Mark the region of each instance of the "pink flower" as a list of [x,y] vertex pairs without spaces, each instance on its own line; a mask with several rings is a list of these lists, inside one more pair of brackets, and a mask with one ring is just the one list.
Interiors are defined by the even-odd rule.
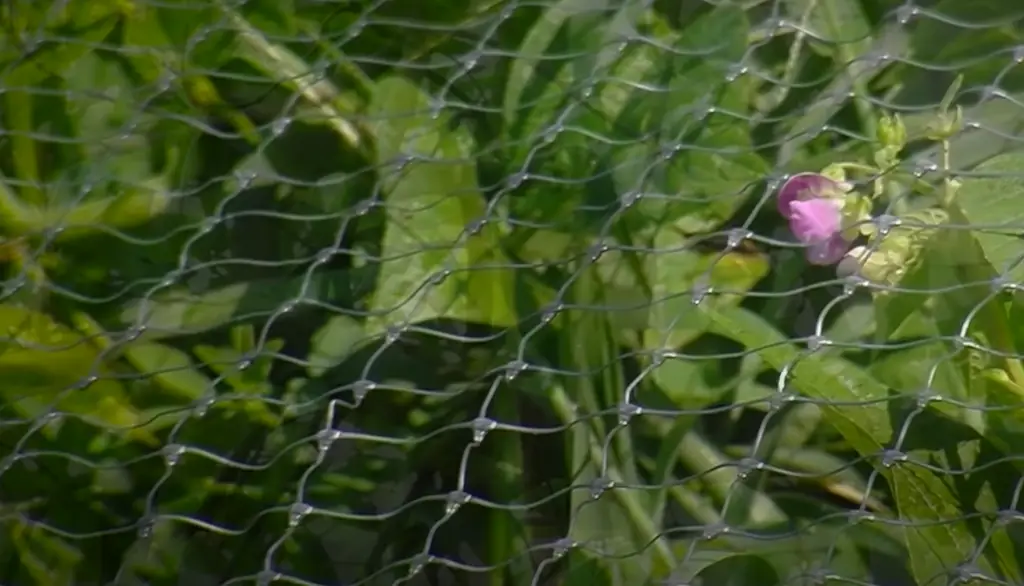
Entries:
[[789,220],[790,228],[799,241],[808,244],[827,240],[840,230],[842,218],[841,203],[835,200],[827,199],[794,200],[790,206],[790,213]]
[[804,173],[791,177],[781,188],[778,197],[779,212],[789,221],[790,229],[798,241],[809,246],[806,252],[808,262],[818,265],[828,265],[837,263],[852,244],[842,237],[842,203],[840,186],[834,181],[820,174]]
[[837,263],[842,259],[852,243],[844,239],[839,232],[835,234],[827,240],[810,244],[809,248],[806,250],[805,255],[809,263],[817,265],[831,265]]

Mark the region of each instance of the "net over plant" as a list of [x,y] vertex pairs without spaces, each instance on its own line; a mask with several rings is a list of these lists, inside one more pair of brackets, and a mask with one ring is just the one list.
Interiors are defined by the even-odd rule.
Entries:
[[180,585],[744,586],[1024,584],[1021,490],[1024,460],[1024,6],[1008,0],[71,0],[7,0],[0,4],[0,579],[3,586]]

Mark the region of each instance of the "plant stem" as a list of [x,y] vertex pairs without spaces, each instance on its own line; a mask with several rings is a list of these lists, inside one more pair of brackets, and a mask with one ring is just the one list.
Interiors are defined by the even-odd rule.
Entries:
[[941,202],[943,208],[947,209],[953,204],[955,192],[950,174],[951,166],[951,145],[948,138],[944,138],[940,144],[942,163],[942,167],[944,175],[943,180],[943,190]]
[[787,97],[796,80],[801,53],[807,36],[806,32],[811,15],[817,4],[817,0],[810,0],[804,10],[794,39],[790,46],[782,77],[782,82],[765,94],[757,105],[757,109],[763,117],[783,103]]
[[[509,572],[524,568],[522,564],[513,560],[529,547],[522,539],[524,526],[520,512],[503,509],[493,509],[490,514],[490,523],[488,529],[488,551],[491,565],[498,568],[488,573],[490,586],[503,586],[509,582]],[[491,483],[491,497],[496,503],[511,504],[521,499],[524,491],[521,481],[523,472],[523,453],[519,436],[513,433],[497,431],[488,439],[493,442],[492,451],[495,470]],[[519,423],[519,407],[516,389],[504,385],[496,391],[493,401],[492,413],[495,418],[501,421]],[[513,575],[512,584],[523,579],[523,575]],[[500,567],[506,564],[511,566]]]

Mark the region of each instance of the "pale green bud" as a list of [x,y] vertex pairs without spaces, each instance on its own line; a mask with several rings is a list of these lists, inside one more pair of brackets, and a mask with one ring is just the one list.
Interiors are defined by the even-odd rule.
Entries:
[[886,149],[894,155],[906,146],[907,138],[906,128],[899,114],[891,115],[883,115],[878,122],[876,136],[879,143]]

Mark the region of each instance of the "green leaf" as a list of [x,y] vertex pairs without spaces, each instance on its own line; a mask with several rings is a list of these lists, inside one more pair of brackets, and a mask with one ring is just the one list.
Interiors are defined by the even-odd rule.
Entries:
[[[945,480],[929,469],[913,463],[897,463],[887,467],[879,461],[880,455],[896,441],[900,423],[893,421],[889,403],[900,399],[890,394],[889,389],[858,367],[840,358],[804,355],[758,315],[741,308],[708,309],[714,331],[737,341],[760,354],[776,370],[790,369],[789,383],[803,395],[819,401],[825,418],[863,457],[869,458],[879,471],[893,486],[901,519],[905,522],[908,547],[916,551],[912,556],[915,575],[922,584],[935,579],[934,570],[952,571],[954,565],[971,560],[971,556],[981,545],[981,536],[973,534],[967,520],[973,512],[974,502],[965,502],[950,486],[954,479]],[[942,450],[954,447],[942,444],[947,425],[936,428],[920,422]],[[994,564],[986,557],[978,560],[979,568],[993,576],[1004,575],[1008,561],[998,558],[1004,572],[996,572]],[[941,452],[915,450],[910,454],[914,462],[941,456]],[[939,467],[947,470],[960,467],[947,464]],[[904,452],[914,448],[904,444]]]
[[311,346],[306,368],[310,377],[315,378],[321,376],[330,368],[337,365],[361,346],[367,339],[362,324],[353,318],[345,315],[337,315],[331,317],[314,335],[311,341]]
[[196,400],[214,390],[214,384],[210,379],[196,369],[190,357],[184,352],[163,344],[147,342],[138,342],[125,345],[122,351],[125,358],[146,378],[151,378],[163,389],[190,401]]
[[[928,230],[932,234],[923,244],[913,265],[905,268],[906,272],[898,282],[899,291],[889,292],[876,296],[875,302],[878,339],[891,341],[920,336],[958,336],[964,319],[971,310],[985,299],[993,274],[981,254],[978,244],[970,232],[939,226]],[[955,216],[951,221],[957,224]]]
[[[578,574],[572,584],[590,583],[577,573],[595,559],[605,561],[610,557],[616,558],[612,571],[623,576],[625,584],[641,583],[650,577],[663,575],[672,567],[671,556],[663,537],[658,536],[658,526],[645,509],[639,494],[625,489],[612,489],[604,492],[595,500],[590,484],[597,481],[602,470],[603,450],[599,436],[590,425],[572,425],[573,409],[566,393],[560,388],[554,390],[551,400],[556,413],[571,427],[568,450],[572,468],[576,473],[570,498],[571,515],[569,537],[578,543],[586,545],[583,555],[575,558],[571,574]],[[614,455],[609,453],[605,476],[615,482],[627,482]],[[652,556],[661,555],[660,563]]]
[[[234,326],[231,330],[232,347],[226,347],[201,344],[194,347],[192,352],[210,369],[225,380],[236,392],[261,396],[271,394],[273,387],[269,379],[278,353],[284,348],[285,342],[280,339],[270,339],[263,342],[262,346],[258,346],[254,329],[251,324]],[[249,364],[244,369],[239,367],[244,364]]]
[[[1006,509],[1016,498],[1020,466],[1014,467],[975,430],[929,409],[919,413],[903,435],[903,449],[919,466],[907,466],[910,476],[893,477],[892,486],[901,517],[909,521],[933,523],[930,531],[906,531],[911,568],[920,585],[954,576],[960,564],[971,563],[989,576],[1005,578],[1012,583],[1020,583],[1021,571],[1013,540],[999,521],[990,512]],[[923,466],[940,470],[964,470],[964,474],[943,474],[941,480]],[[982,513],[975,522],[965,522],[964,514]],[[965,538],[971,534],[976,542]]]
[[[550,47],[565,24],[573,19],[589,13],[595,9],[594,0],[560,0],[544,11],[524,38],[517,51],[518,56],[511,66],[505,84],[502,111],[507,135],[530,136],[529,132],[511,132],[521,119],[524,112],[530,112],[544,104],[550,104],[551,99],[561,103],[561,98],[554,94],[547,95],[547,99],[537,101],[533,94],[537,93],[537,89],[552,85],[550,80],[544,74],[537,71],[542,65],[546,55],[551,53]],[[544,108],[550,115],[554,110],[548,105]],[[598,4],[607,4],[606,0],[598,0]]]
[[[957,364],[949,358],[952,352],[947,343],[939,341],[921,343],[912,347],[891,352],[873,360],[868,370],[881,381],[894,388],[909,389],[920,389],[929,388],[947,400],[964,402],[969,400],[967,387]],[[958,408],[950,406],[950,412],[962,411]]]
[[[107,366],[99,349],[76,331],[52,320],[49,316],[23,307],[1,304],[0,309],[0,376],[5,382],[0,388],[0,392],[6,403],[26,417],[37,418],[44,414],[52,403],[58,410],[84,416],[116,432],[121,432],[139,439],[148,439],[148,435],[140,430],[127,429],[144,423],[138,410],[132,405],[119,381]],[[82,381],[94,380],[86,388],[79,388]]]
[[377,138],[377,163],[386,169],[405,159],[400,169],[385,173],[381,182],[387,204],[388,218],[384,233],[377,288],[371,300],[367,331],[372,336],[383,332],[391,324],[414,323],[442,317],[507,327],[517,323],[512,298],[512,274],[505,268],[510,262],[499,252],[497,227],[489,222],[474,233],[469,232],[472,223],[487,220],[487,210],[477,183],[471,137],[463,130],[450,130],[447,117],[431,118],[429,99],[417,86],[401,77],[391,76],[378,82],[370,110],[372,132]]
[[708,362],[678,358],[670,358],[654,367],[649,376],[662,390],[671,402],[671,408],[687,410],[698,410],[704,408],[718,400],[727,389],[722,386],[715,386],[712,382],[707,380]]
[[150,379],[162,389],[189,401],[194,401],[213,392],[215,383],[195,368],[189,355],[168,345],[137,340],[115,346],[113,342],[98,323],[85,313],[76,313],[72,319],[79,331],[86,333],[95,344],[111,356],[123,356],[138,372],[145,379]]
[[[1024,85],[1024,74],[1014,66],[1013,49],[1024,40],[1024,31],[1011,24],[1022,18],[1019,6],[998,0],[977,0],[968,4],[954,0],[941,0],[929,8],[943,18],[916,18],[912,29],[910,51],[919,59],[936,67],[928,69],[905,65],[900,72],[905,89],[898,99],[900,103],[924,104],[937,102],[936,88],[947,88],[954,75],[964,75],[964,88],[982,88],[993,84],[1006,91],[1019,91]],[[1000,127],[1000,134],[1007,130]]]
[[18,555],[17,562],[12,565],[16,577],[19,565],[38,585],[69,586],[75,583],[75,571],[85,557],[81,550],[65,542],[63,538],[51,533],[36,523],[22,521],[19,515],[13,515],[4,523],[9,529],[9,539]]
[[[38,5],[28,8],[25,3],[9,9],[18,14],[4,34],[11,33],[0,48],[0,63],[5,65],[5,83],[10,87],[30,87],[39,85],[46,78],[68,71],[79,57],[91,51],[109,35],[121,16],[122,3],[116,0],[98,0],[94,2],[70,4],[60,10],[54,10],[44,5]],[[42,43],[27,52],[24,47],[33,39],[43,39]]]
[[1017,282],[1024,281],[1024,207],[1020,204],[1024,196],[1024,182],[1019,175],[1024,165],[1024,153],[1017,152],[1000,155],[977,167],[973,172],[979,175],[988,174],[992,177],[966,177],[957,195],[957,204],[971,224],[980,227],[971,233],[982,248],[985,257],[997,272]]
[[[632,143],[628,146],[613,146],[609,155],[615,189],[620,196],[640,192],[649,195],[640,199],[628,213],[643,225],[674,222],[683,232],[696,233],[715,229],[743,205],[751,188],[769,171],[766,162],[754,151],[749,126],[740,118],[748,111],[753,88],[750,78],[730,76],[729,69],[744,56],[749,25],[744,11],[723,5],[696,20],[681,33],[674,32],[658,19],[649,18],[645,35],[658,39],[659,45],[671,47],[671,53],[643,42],[627,48],[612,74],[598,104],[610,122],[597,130]],[[639,88],[665,85],[664,91],[650,91]],[[729,114],[706,113],[707,107]],[[658,140],[640,140],[653,134]],[[678,146],[673,152],[665,150],[671,145]]]
[[53,208],[46,211],[39,223],[30,228],[39,231],[51,228],[61,228],[57,239],[63,242],[109,230],[131,228],[152,220],[169,209],[173,200],[167,185],[162,178],[155,177],[137,184],[122,186],[118,195],[106,197],[85,202],[67,209]]
[[702,302],[715,307],[737,305],[742,299],[744,294],[757,284],[769,271],[768,257],[760,253],[729,253],[722,255],[697,252],[675,231],[663,229],[656,234],[652,250],[646,257],[645,277],[651,288],[649,320],[644,336],[644,347],[651,349],[677,348],[694,339],[708,328],[706,314],[692,302],[705,292],[707,296]]
[[[848,361],[836,357],[822,358],[819,354],[804,355],[773,327],[756,314],[739,307],[710,308],[705,311],[710,331],[737,341],[750,350],[755,351],[776,370],[787,368],[796,358],[801,357],[789,371],[789,381],[800,392],[812,398],[827,401],[821,407],[826,420],[859,452],[866,456],[875,456],[886,448],[892,439],[892,425],[882,401],[888,398],[888,389],[868,374]],[[864,403],[864,407],[849,407],[844,405]]]
[[304,299],[331,300],[334,304],[344,307],[351,307],[372,291],[376,268],[370,266],[357,269],[317,272],[309,278],[301,275],[292,278],[266,279],[243,282],[201,293],[195,293],[186,288],[177,288],[161,292],[151,297],[130,302],[119,312],[118,319],[122,326],[132,327],[137,323],[146,325],[145,338],[152,340],[174,336],[189,335],[211,330],[233,323],[272,316],[293,303],[301,304]]
[[697,581],[718,586],[746,586],[752,584],[768,586],[783,584],[773,565],[761,556],[749,554],[726,552],[706,552],[698,551],[685,566],[673,573],[673,578],[684,583]]
[[[861,1],[849,2],[845,0],[786,0],[785,4],[791,17],[801,19],[805,14],[809,16],[806,25],[808,34],[815,44],[833,48],[838,51],[847,51],[855,57],[867,51],[871,43],[871,25],[866,16]],[[849,47],[842,50],[843,44]]]

